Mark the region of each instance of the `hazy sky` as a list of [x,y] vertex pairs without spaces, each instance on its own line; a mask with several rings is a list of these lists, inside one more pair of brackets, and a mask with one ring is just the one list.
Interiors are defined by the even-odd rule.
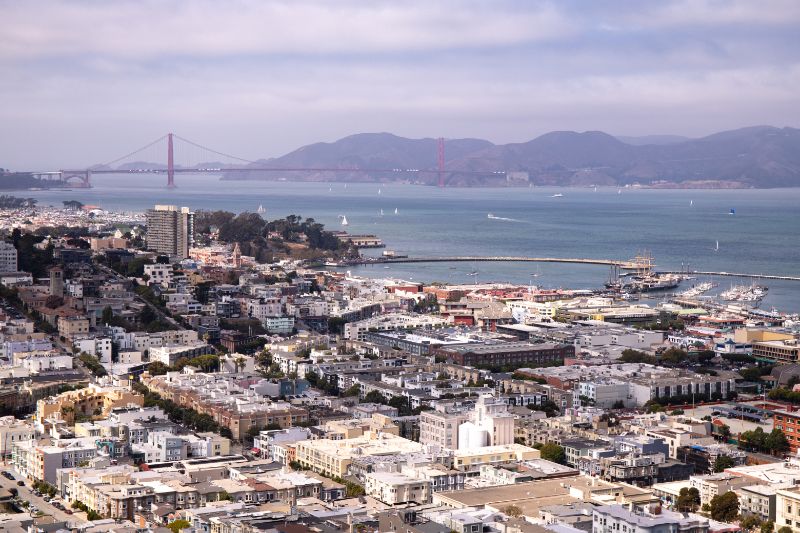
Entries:
[[0,0],[0,167],[39,169],[87,165],[111,160],[170,131],[212,147],[250,159],[280,155],[302,145],[366,131],[387,131],[410,137],[481,137],[496,142],[524,141],[551,130],[601,130],[618,135],[679,134],[694,136],[749,125],[800,126],[800,0],[572,1],[317,1],[44,1]]

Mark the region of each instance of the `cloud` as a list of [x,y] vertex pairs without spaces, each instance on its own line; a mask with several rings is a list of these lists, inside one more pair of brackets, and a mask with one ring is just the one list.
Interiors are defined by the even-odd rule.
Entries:
[[798,125],[800,121],[800,48],[796,31],[797,9],[792,2],[579,2],[468,1],[421,2],[225,2],[13,2],[0,0],[5,30],[0,49],[0,166],[39,168],[90,164],[109,160],[170,131],[247,159],[279,155],[300,145],[363,131],[388,131],[407,136],[483,137],[498,142],[524,141],[553,129],[602,130],[617,134],[670,133],[696,135],[752,124]]
[[441,2],[267,2],[232,0],[224,3],[208,0],[192,2],[165,2],[154,0],[138,2],[61,2],[52,0],[29,7],[23,3],[7,4],[4,19],[5,38],[0,42],[0,56],[29,59],[80,54],[129,59],[139,61],[161,56],[222,57],[233,55],[313,54],[318,55],[425,51],[458,47],[474,48],[512,45],[563,37],[570,32],[569,21],[547,3],[537,8],[517,9],[513,5],[449,1]]

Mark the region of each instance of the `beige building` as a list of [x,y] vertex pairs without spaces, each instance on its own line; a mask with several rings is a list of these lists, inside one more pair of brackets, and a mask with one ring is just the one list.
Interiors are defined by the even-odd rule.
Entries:
[[458,446],[458,440],[459,426],[463,423],[469,420],[470,416],[468,412],[460,412],[422,411],[420,414],[420,434],[419,441],[423,444],[436,444],[448,449],[456,449]]
[[539,450],[519,444],[513,443],[504,445],[482,447],[470,449],[461,449],[454,451],[454,468],[460,470],[471,470],[476,469],[482,465],[493,465],[511,462],[517,462],[541,458]]
[[296,461],[303,466],[321,474],[339,477],[343,478],[348,473],[348,469],[354,457],[359,457],[379,455],[398,455],[414,453],[422,451],[423,445],[392,434],[370,432],[356,438],[339,440],[324,439],[303,441],[298,442],[296,446]]
[[12,447],[15,443],[33,439],[35,435],[34,428],[30,423],[17,419],[13,416],[5,416],[0,419],[0,457],[4,460],[10,457],[12,453]]
[[425,504],[430,503],[431,491],[431,481],[412,478],[400,473],[390,472],[374,472],[366,475],[364,488],[367,495],[375,498],[383,503],[391,506],[405,504]]
[[130,390],[126,387],[106,386],[91,383],[87,388],[65,392],[50,398],[39,400],[37,404],[36,418],[39,423],[43,423],[48,419],[60,419],[71,425],[74,424],[76,416],[106,418],[113,408],[143,407],[144,401],[143,396]]
[[789,527],[796,532],[800,532],[800,487],[794,487],[788,489],[778,490],[776,496],[776,513],[775,526],[776,530],[785,527]]
[[88,334],[90,325],[89,319],[84,317],[76,317],[74,316],[68,317],[63,316],[58,318],[58,329],[59,335],[71,341],[77,337]]
[[376,432],[391,434],[397,436],[399,435],[399,427],[393,423],[390,417],[376,413],[374,413],[371,418],[363,419],[351,419],[328,421],[324,425],[325,438],[333,440],[339,440],[356,438],[370,432]]

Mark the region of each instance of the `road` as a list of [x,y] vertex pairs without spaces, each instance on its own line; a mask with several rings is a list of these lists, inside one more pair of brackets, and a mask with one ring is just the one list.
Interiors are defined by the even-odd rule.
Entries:
[[[135,294],[134,299],[146,305],[162,320],[166,321],[179,329],[184,329],[175,319],[163,312],[161,308],[153,304],[149,301]],[[104,265],[96,264],[95,266],[100,270],[106,274],[113,280],[119,282],[129,282],[131,279],[120,274],[109,267]]]
[[[38,508],[43,514],[52,516],[59,521],[66,521],[68,525],[77,524],[84,524],[86,521],[76,514],[70,515],[54,507],[33,493],[30,487],[32,482],[24,478],[14,470],[7,466],[3,466],[1,470],[10,472],[16,479],[12,481],[3,476],[0,476],[0,487],[8,489],[15,488],[18,492],[18,498],[22,501],[27,501]],[[18,480],[25,480],[25,485],[21,487],[17,485]]]

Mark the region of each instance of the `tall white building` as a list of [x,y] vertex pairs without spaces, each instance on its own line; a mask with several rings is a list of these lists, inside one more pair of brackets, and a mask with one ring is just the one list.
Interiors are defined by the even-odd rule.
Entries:
[[512,444],[514,440],[514,416],[508,412],[508,408],[506,404],[487,395],[483,395],[478,400],[470,421],[465,422],[459,426],[458,435],[458,450],[467,450],[487,446],[494,446]]
[[18,254],[16,249],[12,243],[0,241],[0,272],[18,272]]

